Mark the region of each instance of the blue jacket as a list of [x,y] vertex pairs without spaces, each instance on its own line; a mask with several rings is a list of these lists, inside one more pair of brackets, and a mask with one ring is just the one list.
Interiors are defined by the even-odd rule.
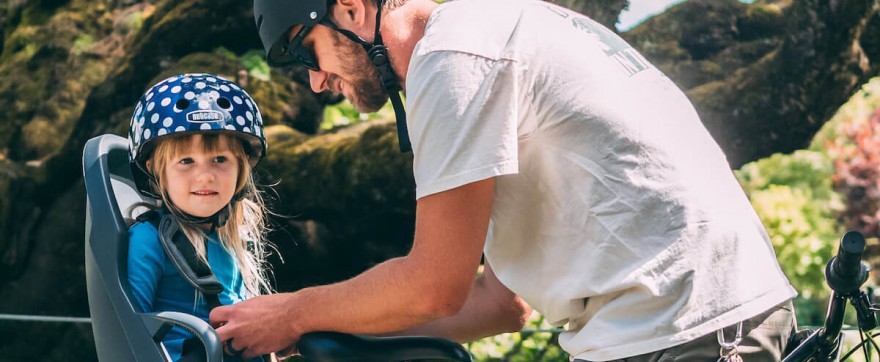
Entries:
[[[129,227],[128,278],[135,304],[144,312],[174,311],[191,314],[208,322],[210,312],[205,298],[181,276],[164,252],[156,228],[148,222],[139,222]],[[217,240],[216,234],[210,234],[206,247],[207,261],[214,275],[224,288],[219,295],[220,303],[226,305],[237,303],[245,299],[245,291],[241,273],[236,261]],[[194,335],[176,326],[165,337],[163,342],[172,360],[180,359],[183,341]]]

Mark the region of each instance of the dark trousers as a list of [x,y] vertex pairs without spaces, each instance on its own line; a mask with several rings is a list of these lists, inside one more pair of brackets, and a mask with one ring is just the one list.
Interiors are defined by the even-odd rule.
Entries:
[[[792,301],[787,301],[757,316],[743,321],[743,338],[736,349],[744,362],[771,361],[780,361],[790,336],[795,332],[797,326]],[[721,356],[720,346],[715,331],[686,343],[663,350],[618,360],[614,362],[660,362],[683,361],[717,361]],[[724,328],[724,334],[727,340],[732,340],[736,334],[736,325]],[[578,362],[587,362],[583,360],[574,360]]]

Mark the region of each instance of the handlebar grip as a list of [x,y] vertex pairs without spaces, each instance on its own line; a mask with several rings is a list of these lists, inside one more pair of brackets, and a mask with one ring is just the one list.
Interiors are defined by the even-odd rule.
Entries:
[[838,255],[830,260],[826,268],[826,280],[830,288],[837,292],[845,294],[850,293],[857,292],[861,286],[867,279],[867,269],[861,262],[861,258],[866,244],[864,236],[860,233],[856,231],[848,231],[841,239]]
[[866,242],[864,237],[861,233],[854,231],[848,231],[841,239],[839,250],[833,268],[835,273],[840,277],[847,278],[851,278],[858,275],[862,271],[861,260],[862,254],[865,248]]

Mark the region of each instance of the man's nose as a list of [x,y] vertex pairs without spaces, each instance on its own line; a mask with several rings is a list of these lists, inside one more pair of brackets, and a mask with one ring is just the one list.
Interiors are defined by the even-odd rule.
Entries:
[[316,93],[320,93],[329,88],[327,84],[328,74],[325,72],[320,70],[316,71],[312,69],[308,70],[311,89]]

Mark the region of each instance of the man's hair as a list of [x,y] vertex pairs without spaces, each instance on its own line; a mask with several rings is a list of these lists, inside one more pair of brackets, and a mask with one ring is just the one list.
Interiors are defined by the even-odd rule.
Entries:
[[[407,0],[385,0],[384,7],[384,9],[393,9],[400,6],[404,4]],[[375,0],[373,1],[377,1],[379,0]]]

